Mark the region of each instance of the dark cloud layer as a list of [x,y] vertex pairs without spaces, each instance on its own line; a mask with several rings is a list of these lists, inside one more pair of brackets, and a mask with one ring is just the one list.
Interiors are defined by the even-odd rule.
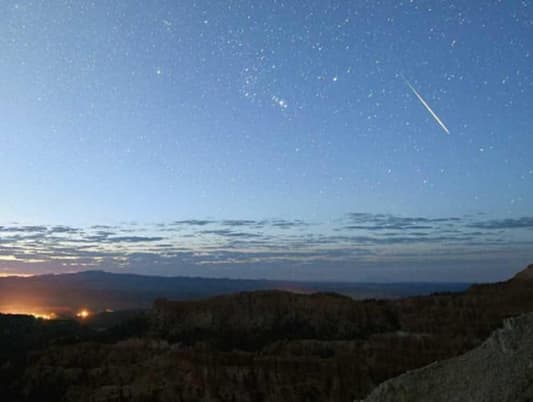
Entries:
[[461,223],[462,219],[457,217],[443,218],[408,217],[404,217],[387,214],[353,213],[347,214],[347,220],[349,224],[343,227],[344,229],[359,230],[402,230],[409,229],[413,230],[420,229],[433,229],[436,225],[449,224]]
[[469,227],[483,229],[533,229],[533,217],[520,217],[522,218],[510,219],[500,219],[484,221],[475,222],[468,225]]
[[215,222],[211,220],[196,220],[192,219],[194,220],[185,220],[175,221],[174,220],[173,225],[197,226],[203,226],[208,225]]

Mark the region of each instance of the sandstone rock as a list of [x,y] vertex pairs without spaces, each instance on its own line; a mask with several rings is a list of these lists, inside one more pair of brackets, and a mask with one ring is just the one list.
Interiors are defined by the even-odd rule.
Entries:
[[433,364],[404,374],[398,377],[387,381],[374,390],[364,402],[495,402],[524,402],[533,400],[533,312],[522,316],[506,320],[502,329],[497,330],[479,347],[458,357]]

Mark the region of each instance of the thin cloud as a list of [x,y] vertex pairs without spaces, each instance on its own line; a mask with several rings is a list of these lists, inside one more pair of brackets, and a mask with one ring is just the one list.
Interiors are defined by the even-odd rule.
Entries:
[[240,220],[236,219],[238,220],[225,220],[221,221],[221,225],[226,226],[234,227],[247,226],[256,226],[260,223],[259,222],[254,220]]
[[181,220],[172,222],[173,225],[177,225],[196,226],[203,226],[215,223],[215,221],[211,220],[201,220],[193,219],[191,220]]
[[196,269],[201,276],[206,266],[219,269],[247,268],[253,271],[259,267],[269,267],[282,271],[291,267],[313,264],[327,266],[357,267],[367,263],[431,260],[467,257],[472,255],[501,256],[511,251],[516,255],[530,255],[533,240],[526,231],[511,231],[515,229],[527,229],[533,227],[533,218],[495,219],[487,220],[483,214],[469,217],[413,217],[388,214],[352,213],[344,216],[339,221],[315,222],[300,220],[268,219],[259,220],[243,219],[220,220],[194,219],[146,225],[98,225],[82,228],[60,225],[9,226],[0,227],[0,269],[23,267],[30,273],[40,270],[83,269],[151,269]]
[[488,229],[533,229],[533,217],[519,217],[521,218],[495,219],[496,220],[480,221],[466,225],[471,228]]
[[153,242],[160,241],[165,239],[164,237],[154,236],[121,236],[117,237],[108,237],[105,242],[118,243],[134,243]]

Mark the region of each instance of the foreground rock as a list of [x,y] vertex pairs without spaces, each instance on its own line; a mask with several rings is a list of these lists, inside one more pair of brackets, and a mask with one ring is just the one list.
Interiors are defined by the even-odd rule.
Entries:
[[365,402],[452,402],[456,401],[483,402],[524,402],[533,400],[533,312],[522,316],[505,320],[503,329],[497,330],[480,346],[461,356],[433,364],[407,373],[385,382],[372,392]]

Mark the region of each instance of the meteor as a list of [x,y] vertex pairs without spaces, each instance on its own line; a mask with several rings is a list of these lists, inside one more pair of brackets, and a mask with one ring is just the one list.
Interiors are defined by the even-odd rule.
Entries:
[[443,122],[431,108],[429,105],[416,90],[406,78],[401,74],[400,74],[403,79],[408,86],[418,99],[432,116],[435,120],[446,133],[447,134],[449,134],[449,130]]

